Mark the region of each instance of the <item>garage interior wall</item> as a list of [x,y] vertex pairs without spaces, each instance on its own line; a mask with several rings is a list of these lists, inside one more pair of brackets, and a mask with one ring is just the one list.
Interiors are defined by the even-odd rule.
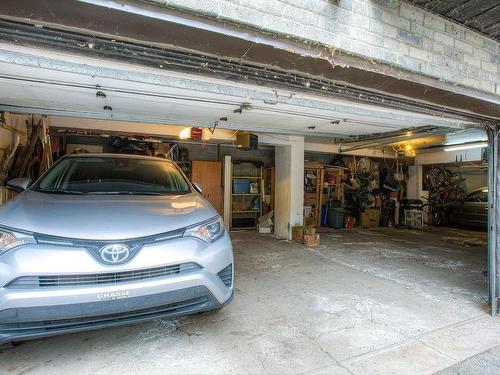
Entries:
[[[274,165],[274,148],[271,146],[259,146],[258,151],[250,151],[238,149],[233,145],[228,143],[223,144],[200,142],[189,142],[173,139],[165,139],[165,143],[176,143],[179,148],[187,149],[189,156],[189,160],[192,161],[198,160],[203,161],[222,161],[226,155],[230,156],[235,160],[261,162],[264,166],[269,167]],[[68,135],[67,139],[68,149],[68,153],[74,149],[80,147],[92,152],[106,152],[106,138],[99,138],[74,135]],[[141,134],[139,128],[137,134]],[[94,149],[97,145],[100,149]]]
[[[468,170],[460,170],[460,172],[465,181],[464,181],[467,193],[469,193],[478,189],[486,187],[488,185],[488,181],[487,174],[486,170],[474,169]],[[459,169],[451,167],[450,170],[453,171]]]
[[[421,199],[424,194],[422,193],[423,169],[423,165],[437,165],[448,164],[453,169],[458,165],[464,163],[477,163],[482,162],[485,156],[484,149],[480,148],[447,152],[442,148],[438,148],[434,150],[419,151],[415,159],[415,166],[410,166],[409,169],[408,189],[407,194],[409,199]],[[460,172],[465,180],[465,184],[468,192],[488,185],[487,176],[487,172],[471,171],[467,171],[461,168]]]

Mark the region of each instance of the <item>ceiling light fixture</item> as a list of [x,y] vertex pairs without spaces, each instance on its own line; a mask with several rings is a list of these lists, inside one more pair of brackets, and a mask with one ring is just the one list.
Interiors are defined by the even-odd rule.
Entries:
[[179,134],[179,138],[182,140],[186,140],[191,138],[191,127],[185,127]]
[[488,142],[480,142],[478,143],[467,144],[463,144],[455,145],[450,147],[446,147],[445,146],[444,151],[448,152],[455,151],[470,149],[480,148],[484,148],[488,147]]

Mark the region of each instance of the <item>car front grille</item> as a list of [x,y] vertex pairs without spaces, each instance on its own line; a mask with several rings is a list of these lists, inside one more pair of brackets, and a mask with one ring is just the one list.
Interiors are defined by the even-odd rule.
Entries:
[[218,275],[224,284],[229,288],[232,286],[232,264],[230,264],[222,270],[218,272]]
[[7,288],[18,289],[58,288],[86,286],[90,286],[106,284],[113,284],[131,282],[135,281],[155,279],[167,276],[189,273],[202,269],[202,267],[195,263],[185,263],[173,265],[165,266],[132,271],[116,272],[109,273],[81,274],[46,275],[18,277],[6,285]]
[[186,229],[182,228],[171,231],[154,235],[143,237],[129,239],[113,240],[88,240],[54,236],[37,233],[34,235],[38,243],[41,244],[67,246],[91,248],[95,248],[99,249],[108,244],[120,243],[125,244],[130,247],[137,247],[149,244],[161,242],[182,237]]
[[34,234],[37,243],[45,245],[85,248],[94,259],[99,262],[106,265],[110,263],[104,262],[99,250],[108,245],[119,244],[127,246],[130,251],[130,255],[123,263],[127,263],[133,259],[145,245],[160,243],[182,237],[185,231],[185,227],[171,231],[150,236],[129,239],[115,240],[87,240],[54,236],[37,233]]

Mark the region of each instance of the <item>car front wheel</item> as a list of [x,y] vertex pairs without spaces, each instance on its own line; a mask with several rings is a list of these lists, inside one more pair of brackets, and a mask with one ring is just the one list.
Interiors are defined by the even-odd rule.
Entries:
[[9,342],[5,343],[0,343],[0,353],[13,347],[13,344]]

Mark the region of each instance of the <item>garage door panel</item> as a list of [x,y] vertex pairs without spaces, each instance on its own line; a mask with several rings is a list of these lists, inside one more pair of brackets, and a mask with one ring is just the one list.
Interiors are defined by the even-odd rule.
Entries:
[[243,110],[241,114],[234,114],[235,104],[231,103],[225,104],[216,103],[198,98],[168,98],[147,94],[128,93],[115,91],[111,92],[107,91],[107,97],[103,99],[96,99],[96,89],[92,87],[72,86],[41,82],[25,82],[22,86],[11,79],[0,78],[0,88],[3,93],[2,104],[14,106],[23,106],[37,108],[49,108],[64,111],[72,111],[98,113],[105,115],[111,114],[104,110],[104,106],[111,106],[112,114],[117,116],[135,118],[147,117],[168,119],[173,122],[182,123],[188,118],[190,124],[211,125],[222,117],[229,119],[223,127],[245,128],[266,130],[273,131],[273,125],[282,124],[281,131],[319,133],[335,133],[349,135],[374,132],[383,130],[390,131],[398,128],[394,125],[371,126],[353,123],[343,123],[332,126],[330,118],[326,116],[329,112],[323,111],[316,114],[300,113],[290,111],[286,112],[288,106],[274,107],[269,110],[259,109]]
[[52,108],[64,110],[68,109],[93,112],[97,111],[99,107],[95,99],[95,91],[81,89],[64,86],[60,86],[56,87],[26,82],[22,86],[10,80],[0,79],[0,90],[2,91],[1,102],[6,105],[47,108]]
[[[27,48],[17,47],[19,51],[14,53],[2,50],[6,46],[0,44],[0,51],[12,54],[0,58],[0,103],[6,111],[9,106],[29,108],[38,113],[69,115],[92,118],[113,118],[123,120],[205,126],[211,126],[222,118],[228,119],[219,123],[221,128],[269,132],[274,133],[338,137],[389,132],[396,130],[424,126],[460,127],[464,125],[455,120],[391,109],[302,93],[284,92],[268,87],[226,81],[209,77],[148,68],[100,60],[78,56],[56,54],[49,56],[41,50],[35,55]],[[95,97],[98,90],[104,91],[106,99]],[[104,106],[112,107],[112,111],[105,111]],[[237,111],[245,103],[245,109]]]

